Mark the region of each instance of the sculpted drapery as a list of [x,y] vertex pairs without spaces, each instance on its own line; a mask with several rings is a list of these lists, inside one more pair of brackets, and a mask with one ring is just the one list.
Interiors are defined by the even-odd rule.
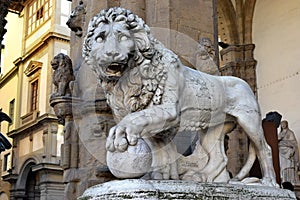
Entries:
[[287,121],[282,121],[281,124],[281,131],[278,136],[279,144],[279,152],[280,160],[281,176],[282,182],[290,182],[294,184],[299,181],[298,180],[297,170],[299,159],[299,154],[297,141],[295,135],[293,131],[289,129]]

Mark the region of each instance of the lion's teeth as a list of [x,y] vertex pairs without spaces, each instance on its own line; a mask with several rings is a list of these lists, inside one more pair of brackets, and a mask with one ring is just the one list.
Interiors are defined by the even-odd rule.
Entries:
[[114,73],[116,74],[114,75],[121,76],[121,72],[120,71],[116,73]]

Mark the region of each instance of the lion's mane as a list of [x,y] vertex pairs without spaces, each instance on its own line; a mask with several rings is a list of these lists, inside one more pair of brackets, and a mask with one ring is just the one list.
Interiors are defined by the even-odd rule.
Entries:
[[[167,77],[167,71],[166,67],[172,65],[178,65],[178,60],[177,55],[167,49],[150,34],[150,29],[141,18],[134,14],[130,11],[122,8],[116,7],[103,10],[90,21],[86,37],[83,46],[83,56],[88,64],[90,65],[98,77],[101,81],[105,91],[109,91],[113,93],[113,97],[107,97],[110,105],[113,108],[119,108],[114,111],[117,122],[129,113],[141,110],[151,104],[160,104],[164,89],[165,81]],[[133,62],[128,62],[130,71],[123,75],[118,81],[114,82],[105,80],[102,74],[97,74],[97,70],[98,64],[93,62],[90,58],[91,44],[95,41],[92,41],[95,29],[103,24],[115,23],[116,22],[125,22],[127,28],[131,33],[136,45],[135,54],[133,58]]]

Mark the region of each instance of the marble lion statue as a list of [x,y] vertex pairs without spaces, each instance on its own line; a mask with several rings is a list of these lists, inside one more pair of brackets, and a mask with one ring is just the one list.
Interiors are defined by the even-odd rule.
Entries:
[[[152,153],[152,179],[193,179],[196,173],[200,178],[196,179],[205,182],[214,181],[213,171],[220,171],[227,166],[222,166],[221,170],[217,168],[218,163],[212,162],[215,152],[207,150],[209,161],[205,167],[194,173],[188,172],[191,176],[179,175],[176,162],[170,162],[176,155],[176,149],[172,143],[172,134],[177,130],[195,130],[200,132],[204,135],[215,134],[213,130],[216,126],[221,132],[218,137],[224,137],[224,129],[228,130],[233,128],[236,122],[242,127],[250,139],[253,152],[250,157],[257,155],[260,161],[263,177],[261,181],[263,185],[276,186],[275,174],[273,167],[271,150],[264,137],[261,122],[261,116],[259,106],[248,84],[239,78],[224,76],[215,76],[191,69],[183,65],[176,54],[164,47],[164,45],[153,37],[148,27],[140,17],[125,9],[117,7],[103,10],[90,21],[83,47],[83,55],[88,65],[90,65],[99,79],[107,97],[107,102],[112,109],[117,125],[111,128],[107,136],[106,149],[111,152],[121,152],[126,151],[128,147],[136,145],[140,138],[144,139],[151,149]],[[235,179],[241,180],[251,167],[252,160],[248,161]],[[202,140],[200,136],[199,143],[205,147],[205,141],[213,142],[210,140]]]
[[51,65],[54,71],[52,77],[52,81],[55,87],[55,90],[51,97],[66,96],[71,96],[71,94],[70,83],[75,80],[75,77],[73,73],[72,62],[70,58],[66,55],[62,53],[58,53],[51,61]]

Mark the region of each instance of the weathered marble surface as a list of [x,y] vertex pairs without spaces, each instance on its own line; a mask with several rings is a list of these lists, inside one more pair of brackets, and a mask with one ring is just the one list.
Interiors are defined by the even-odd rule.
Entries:
[[[150,30],[143,20],[128,10],[116,7],[102,11],[91,20],[89,26],[83,47],[83,55],[87,64],[94,70],[101,84],[106,96],[108,104],[112,108],[114,117],[117,125],[110,129],[106,143],[106,149],[112,153],[125,152],[131,146],[138,146],[138,139],[142,138],[152,151],[152,163],[149,171],[151,179],[173,179],[196,180],[202,182],[230,182],[226,168],[227,162],[227,157],[224,151],[224,136],[234,128],[236,122],[243,128],[250,140],[249,158],[242,170],[232,181],[241,181],[249,171],[257,154],[260,159],[263,177],[260,183],[264,185],[276,186],[275,174],[272,163],[272,155],[269,147],[265,140],[261,124],[261,116],[259,106],[253,93],[247,83],[235,77],[214,76],[191,69],[183,65],[176,54],[168,49],[151,35]],[[191,156],[181,159],[172,140],[178,130],[199,131],[199,140]],[[190,162],[191,166],[181,171],[180,166],[183,159],[184,164]],[[197,163],[197,159],[207,157],[206,162]],[[129,159],[126,164],[128,169],[133,165]]]
[[294,193],[288,190],[280,189],[272,187],[263,186],[239,185],[220,183],[202,183],[190,181],[182,181],[160,180],[162,181],[154,180],[148,181],[140,179],[128,179],[120,181],[112,181],[94,186],[86,190],[82,196],[77,199],[81,200],[120,199],[153,199],[151,200],[160,199],[196,199],[211,200],[222,199],[239,200],[243,199],[270,200],[287,200],[296,199]]
[[123,152],[112,152],[108,151],[107,154],[106,161],[107,159],[107,165],[114,176],[121,178],[131,178],[140,177],[150,171],[151,167],[152,159],[151,154],[151,150],[148,145],[144,142],[144,140],[139,139],[137,145],[128,147],[127,151]]

